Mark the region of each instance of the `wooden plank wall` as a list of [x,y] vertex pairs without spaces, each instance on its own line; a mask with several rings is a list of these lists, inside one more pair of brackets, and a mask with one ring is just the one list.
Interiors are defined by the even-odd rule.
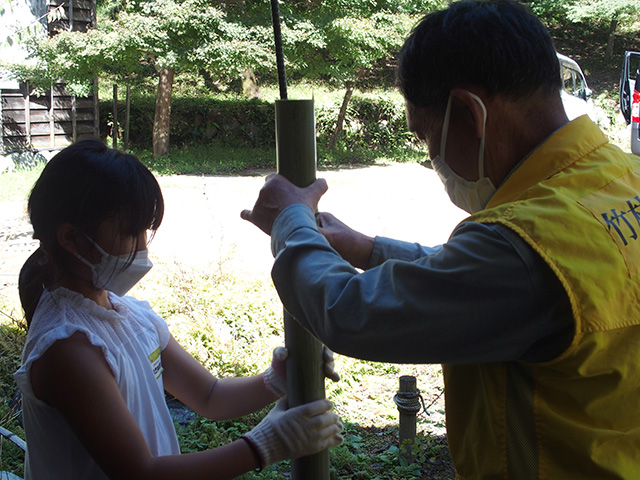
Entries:
[[79,31],[84,32],[90,27],[95,25],[96,17],[96,11],[95,0],[47,0],[49,11],[54,10],[63,4],[65,14],[61,20],[49,24],[49,33],[52,35],[59,31]]
[[55,85],[53,89],[44,96],[35,96],[27,84],[22,84],[20,89],[8,89],[2,90],[2,137],[4,149],[9,150],[25,148],[34,148],[38,149],[64,147],[85,136],[97,136],[96,108],[94,98],[77,98],[69,94],[65,89],[64,84],[60,83]]

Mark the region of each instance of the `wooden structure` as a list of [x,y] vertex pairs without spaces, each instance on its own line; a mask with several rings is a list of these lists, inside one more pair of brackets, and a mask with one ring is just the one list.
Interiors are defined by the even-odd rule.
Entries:
[[63,83],[58,83],[45,95],[37,96],[32,93],[28,83],[22,83],[18,88],[1,90],[1,99],[0,122],[2,123],[1,144],[5,151],[25,149],[42,149],[64,147],[84,136],[98,136],[98,111],[96,94],[89,98],[77,98],[66,91]]
[[[0,151],[7,152],[28,149],[55,149],[64,147],[85,136],[99,136],[99,119],[97,93],[87,98],[77,98],[66,91],[63,82],[56,83],[51,90],[42,95],[35,95],[28,83],[3,82],[0,88]],[[30,11],[33,15],[32,22],[40,21],[45,27],[47,34],[51,36],[60,31],[78,31],[83,32],[96,24],[96,0],[48,0],[41,2],[30,0]],[[46,13],[56,10],[62,13],[56,21],[46,22]],[[43,11],[36,10],[44,7]]]

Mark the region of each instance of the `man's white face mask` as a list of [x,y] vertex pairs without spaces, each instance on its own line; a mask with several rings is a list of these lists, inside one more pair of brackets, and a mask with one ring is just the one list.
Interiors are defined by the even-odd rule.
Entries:
[[485,130],[487,114],[486,107],[479,97],[469,92],[473,99],[477,101],[482,108],[483,114],[482,136],[481,136],[478,159],[478,170],[479,176],[477,181],[469,181],[452,171],[445,161],[445,150],[450,118],[451,105],[452,99],[449,97],[445,113],[441,139],[440,152],[432,161],[432,165],[444,185],[445,189],[453,203],[460,208],[471,214],[475,213],[485,208],[488,202],[496,190],[490,179],[484,175],[484,147],[486,130]]

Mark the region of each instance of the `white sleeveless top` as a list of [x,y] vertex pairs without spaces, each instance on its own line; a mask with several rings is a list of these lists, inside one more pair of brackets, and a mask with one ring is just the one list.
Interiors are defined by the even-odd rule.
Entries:
[[64,288],[43,292],[30,326],[21,366],[14,377],[23,395],[23,414],[27,445],[27,454],[25,464],[25,480],[57,480],[104,479],[108,478],[87,452],[57,410],[36,398],[33,392],[30,378],[32,365],[55,341],[67,338],[78,332],[84,333],[92,344],[100,348],[113,374],[126,405],[136,420],[153,455],[160,456],[180,453],[176,433],[164,396],[160,353],[167,345],[170,333],[163,319],[153,312],[149,304],[130,297],[121,297],[109,292],[109,298],[115,310],[108,310],[79,294]]

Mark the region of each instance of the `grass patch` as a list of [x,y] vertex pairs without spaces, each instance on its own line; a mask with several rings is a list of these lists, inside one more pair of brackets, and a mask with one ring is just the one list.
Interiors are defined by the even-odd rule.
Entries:
[[[0,426],[14,433],[24,440],[25,435],[21,425],[21,413],[19,404],[17,400],[15,383],[13,379],[13,374],[19,367],[21,363],[21,353],[26,337],[26,331],[22,316],[22,312],[19,307],[17,292],[10,294],[0,290]],[[19,476],[24,476],[24,453],[21,449],[3,437],[0,446],[0,470],[9,471]]]
[[45,163],[41,163],[33,167],[25,168],[18,168],[14,170],[6,172],[0,174],[0,201],[26,201],[30,190],[44,168]]
[[[327,381],[327,394],[345,425],[345,444],[331,451],[331,478],[340,480],[367,479],[411,480],[420,478],[441,479],[454,478],[444,438],[444,413],[440,366],[401,365],[368,362],[336,354],[336,367],[343,379],[338,383]],[[272,349],[283,343],[282,307],[271,282],[249,278],[238,278],[230,274],[225,262],[193,268],[174,262],[168,263],[153,258],[155,267],[131,293],[138,298],[148,300],[156,312],[165,318],[173,335],[196,358],[217,376],[251,375],[262,371],[269,365]],[[0,392],[0,424],[24,438],[24,434],[11,407],[11,400],[16,388],[11,375],[20,365],[20,355],[25,337],[17,295],[9,294],[0,290]],[[409,465],[398,460],[397,410],[393,400],[400,375],[416,375],[430,414],[421,414],[418,418],[417,457],[415,462]],[[214,422],[198,417],[189,422],[176,425],[182,452],[198,451],[226,444],[236,439],[257,424],[266,413],[266,409],[241,419]],[[288,461],[258,472],[244,474],[243,479],[280,479],[291,470]],[[3,451],[4,468],[20,475],[24,457],[8,444]]]
[[173,150],[167,155],[154,159],[151,151],[145,150],[133,153],[155,173],[159,175],[192,174],[202,175],[225,174],[238,174],[257,169],[275,168],[276,163],[275,150],[266,148],[240,147],[233,148],[217,143],[213,143],[206,145],[197,145]]
[[[346,427],[344,445],[331,451],[331,478],[349,480],[356,478],[405,480],[423,478],[441,479],[454,478],[444,436],[444,412],[440,366],[424,365],[402,365],[371,362],[336,355],[336,367],[342,378],[339,383],[327,382],[327,394]],[[249,375],[261,372],[268,366],[273,348],[284,343],[281,305],[271,281],[230,276],[224,263],[186,269],[178,263],[164,263],[156,260],[154,269],[132,293],[139,298],[149,299],[154,309],[166,319],[173,334],[184,347],[217,376]],[[398,412],[393,400],[400,375],[416,375],[430,414],[419,415],[415,463],[407,465],[398,459]],[[215,423],[201,417],[177,428],[183,452],[201,450],[226,444],[236,439],[259,422],[266,410],[241,419]],[[290,463],[284,462],[257,473],[245,474],[244,479],[275,479],[290,471]]]
[[[230,147],[219,143],[213,142],[206,145],[197,145],[181,148],[175,148],[167,155],[154,159],[151,150],[132,151],[155,174],[160,176],[175,175],[240,175],[254,172],[258,170],[276,170],[276,153],[274,149],[257,147]],[[422,162],[428,157],[426,148],[415,147],[407,143],[381,149],[371,149],[364,146],[351,146],[340,142],[331,152],[322,144],[317,144],[317,160],[318,168],[333,167],[344,165],[365,165],[399,163]]]

